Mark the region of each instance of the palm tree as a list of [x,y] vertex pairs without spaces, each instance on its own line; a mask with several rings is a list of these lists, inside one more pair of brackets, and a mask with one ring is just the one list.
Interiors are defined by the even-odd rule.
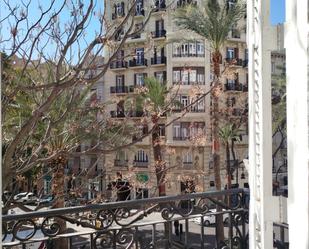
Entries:
[[[221,74],[220,69],[220,63],[222,59],[221,51],[231,29],[236,26],[239,20],[244,16],[245,10],[245,4],[240,0],[233,4],[232,6],[219,4],[218,0],[205,0],[201,6],[197,6],[191,4],[177,10],[174,17],[176,24],[181,28],[193,31],[207,40],[211,46],[212,52],[211,58],[213,66],[214,76],[212,98],[212,148],[212,152],[215,178],[215,182],[217,190],[221,190],[220,160],[219,152],[220,154],[219,143],[219,97],[218,90],[223,88],[220,79]],[[220,242],[224,239],[222,217],[217,216],[216,229],[217,241],[218,247]],[[220,210],[219,206],[216,208]]]
[[141,97],[145,103],[145,106],[151,107],[149,111],[151,115],[151,121],[153,126],[151,135],[152,137],[152,145],[155,163],[155,170],[156,174],[157,186],[159,190],[159,196],[165,196],[166,194],[165,187],[165,183],[166,167],[165,163],[162,159],[162,147],[160,143],[160,133],[159,120],[163,113],[166,108],[167,103],[166,102],[167,93],[168,93],[166,86],[154,78],[146,78],[145,81],[146,91],[142,93]]
[[224,145],[225,145],[226,155],[227,164],[226,171],[228,181],[227,184],[227,189],[230,189],[231,187],[231,173],[230,156],[230,152],[231,146],[233,146],[234,141],[239,141],[239,131],[235,128],[234,124],[230,124],[232,123],[228,124],[227,124],[219,129],[219,136]]

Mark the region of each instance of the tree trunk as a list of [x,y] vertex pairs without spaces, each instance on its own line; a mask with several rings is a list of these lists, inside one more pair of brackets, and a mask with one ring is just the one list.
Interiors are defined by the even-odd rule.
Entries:
[[[64,186],[65,182],[64,181],[65,177],[64,170],[67,160],[66,158],[60,156],[60,157],[52,161],[51,165],[53,168],[52,190],[52,192],[54,197],[54,201],[53,208],[62,208],[65,206],[64,203],[65,202],[64,197]],[[67,249],[68,247],[67,239],[62,238],[64,239],[58,239],[53,241],[53,248],[60,248]],[[56,222],[60,225],[61,229],[60,233],[65,233],[66,229],[66,222],[60,218],[56,218],[55,221]]]
[[[230,156],[229,142],[227,140],[226,145],[226,154],[227,166],[226,170],[227,178],[227,189],[231,189],[231,171]],[[228,205],[230,204],[228,201]]]
[[155,123],[154,126],[152,134],[152,144],[154,157],[155,163],[155,168],[157,184],[158,189],[159,193],[159,196],[165,196],[166,194],[165,184],[166,166],[164,162],[162,160],[162,155],[161,146],[159,142],[160,137],[159,134],[159,127],[157,123]]
[[[213,106],[212,113],[212,150],[214,170],[215,184],[217,191],[221,191],[222,188],[221,183],[220,157],[219,136],[219,97],[216,91],[221,85],[219,81],[220,71],[220,64],[222,57],[220,51],[215,51],[212,55],[212,60],[214,68],[214,74],[216,79],[215,86],[215,92],[212,93],[212,102]],[[219,248],[220,244],[224,239],[223,215],[216,215],[216,236],[217,248]],[[222,211],[222,207],[218,205],[216,208],[218,212]],[[217,200],[222,201],[222,197],[220,195]]]

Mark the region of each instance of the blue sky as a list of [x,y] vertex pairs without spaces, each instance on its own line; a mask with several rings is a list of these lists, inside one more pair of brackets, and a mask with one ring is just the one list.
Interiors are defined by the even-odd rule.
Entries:
[[[285,10],[285,0],[271,0],[271,22],[273,25],[284,22]],[[39,3],[45,10],[47,7],[51,0],[32,0],[31,12],[29,15],[31,23],[38,18],[40,12],[37,7]],[[85,37],[88,42],[94,38],[95,34],[99,29],[100,25],[97,18],[92,18],[90,23],[87,27],[86,32],[86,37]],[[6,36],[10,34],[10,26],[5,24],[1,27],[0,25],[0,32],[2,35],[2,39],[8,38]],[[4,17],[8,10],[1,0],[0,1],[0,21]],[[96,4],[96,12],[103,12],[104,0],[95,0]],[[60,18],[60,20],[65,22],[69,20],[70,10],[68,7],[67,10]],[[21,1],[19,0],[10,0],[9,2],[14,5],[16,4],[20,5]],[[56,4],[55,8],[59,7],[63,0],[56,0]],[[89,3],[89,0],[82,0],[81,2],[87,7]],[[24,32],[26,31],[25,27],[18,32]],[[74,2],[78,2],[80,0],[71,0]],[[0,49],[3,49],[3,45],[2,43]]]
[[279,23],[283,23],[285,20],[285,0],[271,0],[271,22],[273,25]]

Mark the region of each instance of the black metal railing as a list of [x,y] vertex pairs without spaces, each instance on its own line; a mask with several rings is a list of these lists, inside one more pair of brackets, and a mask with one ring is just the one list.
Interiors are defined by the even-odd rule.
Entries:
[[196,52],[197,53],[183,52],[178,52],[180,53],[174,52],[173,55],[173,57],[205,57],[205,54],[204,53],[200,53]]
[[130,93],[134,92],[134,87],[132,86],[113,86],[111,87],[110,88],[110,93]]
[[110,67],[110,69],[116,69],[127,68],[127,62],[123,60],[119,60],[121,61],[117,61],[111,62]]
[[166,56],[162,56],[164,57],[155,57],[151,58],[151,65],[164,64],[166,64]]
[[[157,197],[99,204],[92,204],[84,206],[62,208],[31,212],[20,214],[3,215],[2,245],[6,248],[21,245],[23,249],[28,244],[36,244],[37,248],[55,248],[55,242],[60,239],[65,240],[69,248],[109,248],[113,249],[120,248],[190,248],[204,248],[209,247],[214,248],[215,228],[212,221],[214,216],[217,220],[225,221],[224,234],[225,238],[216,249],[231,248],[248,249],[248,220],[249,194],[247,190],[239,189],[232,189],[223,191],[214,191],[202,193],[184,194],[175,196]],[[67,232],[63,232],[60,224],[72,228]]]
[[233,83],[226,83],[225,86],[225,90],[228,91],[232,91],[247,92],[248,90],[248,86],[237,82]]
[[158,30],[151,32],[153,38],[158,38],[167,36],[166,35],[166,30],[162,29],[163,30]]
[[129,61],[129,67],[145,66],[147,66],[147,59],[143,58],[141,58],[135,59],[135,58]]

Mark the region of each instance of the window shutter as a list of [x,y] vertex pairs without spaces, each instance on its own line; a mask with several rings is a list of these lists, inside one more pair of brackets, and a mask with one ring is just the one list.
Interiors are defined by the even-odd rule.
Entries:
[[126,84],[125,83],[125,75],[122,75],[122,85]]
[[136,87],[136,74],[134,74],[134,84]]
[[154,72],[154,77],[157,78],[157,72]]
[[227,46],[226,51],[226,58],[229,58],[228,48],[229,49]]

